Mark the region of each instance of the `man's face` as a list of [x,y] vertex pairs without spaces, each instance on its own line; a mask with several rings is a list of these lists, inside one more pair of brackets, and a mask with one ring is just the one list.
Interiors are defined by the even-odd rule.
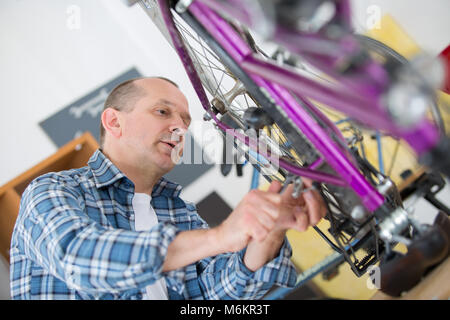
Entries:
[[188,107],[188,102],[186,98],[179,89],[163,79],[139,79],[135,84],[141,87],[145,93],[136,103],[131,112],[121,112],[121,119],[122,133],[121,142],[125,148],[123,151],[129,153],[125,157],[135,157],[137,166],[146,167],[151,166],[163,173],[166,173],[172,169],[175,164],[172,159],[172,154],[182,152],[182,147],[184,143],[184,137],[175,133],[178,132],[182,134],[186,132],[191,120]]

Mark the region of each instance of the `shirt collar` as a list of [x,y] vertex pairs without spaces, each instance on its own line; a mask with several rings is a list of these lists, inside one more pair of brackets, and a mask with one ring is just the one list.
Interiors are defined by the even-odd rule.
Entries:
[[182,186],[173,182],[170,181],[162,177],[155,185],[152,191],[152,198],[161,195],[171,198],[173,198],[178,197],[181,192],[182,188]]
[[[89,159],[88,164],[92,171],[96,187],[99,188],[113,184],[117,181],[124,178],[129,180],[113,163],[111,160],[106,157],[99,147]],[[183,187],[162,177],[155,185],[152,191],[152,198],[161,195],[171,198],[178,197]]]
[[101,149],[97,149],[94,153],[89,159],[88,164],[92,171],[95,183],[97,188],[100,188],[112,184],[121,179],[125,177],[125,176],[103,153]]

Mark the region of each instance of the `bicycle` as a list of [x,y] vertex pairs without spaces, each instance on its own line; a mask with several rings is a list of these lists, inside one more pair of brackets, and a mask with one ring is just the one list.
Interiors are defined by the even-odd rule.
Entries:
[[[141,6],[173,44],[205,111],[204,121],[213,121],[217,129],[235,145],[269,181],[275,179],[294,184],[296,192],[302,192],[302,177],[310,178],[327,203],[331,239],[320,229],[314,228],[328,244],[349,264],[356,276],[362,276],[374,263],[383,262],[382,290],[392,295],[399,295],[416,284],[424,273],[447,257],[449,249],[448,218],[432,226],[422,225],[413,219],[404,205],[405,198],[428,196],[446,183],[439,173],[450,177],[450,141],[446,134],[436,93],[439,80],[435,73],[425,78],[423,64],[413,64],[393,50],[374,39],[354,34],[351,26],[349,0],[292,1],[182,0],[177,1],[155,0],[140,0]],[[380,160],[378,169],[365,158],[361,131],[369,128],[374,130],[377,142],[381,134],[405,141],[427,168],[427,172],[414,188],[399,192]],[[257,45],[249,29],[254,30],[279,46],[270,56]],[[406,244],[412,253],[433,251],[425,257],[412,259],[410,253],[400,257],[392,248],[399,242]],[[322,103],[348,117],[334,122],[323,112]],[[405,263],[414,270],[400,275],[394,268]],[[448,208],[441,204],[441,210],[449,214]],[[338,125],[343,123],[347,125],[343,131]],[[434,66],[426,59],[427,67]],[[362,258],[355,253],[363,251]]]

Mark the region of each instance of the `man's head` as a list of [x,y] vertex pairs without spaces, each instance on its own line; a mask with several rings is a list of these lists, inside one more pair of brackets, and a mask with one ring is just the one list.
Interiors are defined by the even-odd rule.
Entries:
[[143,169],[157,170],[161,175],[167,173],[175,165],[171,158],[175,145],[175,150],[180,150],[184,141],[182,137],[176,141],[177,133],[185,133],[191,121],[188,106],[188,101],[176,84],[167,79],[159,77],[139,78],[126,81],[115,88],[110,94],[105,102],[105,106],[101,118],[101,126],[100,145],[107,154],[114,153],[116,157],[121,157],[125,162],[130,163]]

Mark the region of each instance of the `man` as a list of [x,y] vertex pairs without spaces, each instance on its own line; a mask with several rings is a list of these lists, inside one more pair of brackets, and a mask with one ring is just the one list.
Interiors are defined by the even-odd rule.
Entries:
[[186,131],[191,121],[187,100],[175,84],[165,78],[141,78],[128,81],[115,88],[107,99],[101,118],[102,123],[101,148],[94,153],[86,167],[44,175],[34,180],[23,193],[20,210],[13,234],[11,246],[11,295],[13,299],[252,299],[261,298],[273,285],[293,286],[297,277],[290,259],[291,249],[284,235],[288,228],[303,230],[319,221],[326,212],[320,197],[316,192],[306,192],[296,200],[291,197],[292,185],[279,195],[281,185],[277,181],[271,184],[268,191],[253,190],[246,195],[231,214],[219,226],[209,229],[205,221],[197,214],[193,205],[183,201],[179,196],[181,187],[161,177],[174,167],[171,157],[172,152],[183,140],[181,133]]

